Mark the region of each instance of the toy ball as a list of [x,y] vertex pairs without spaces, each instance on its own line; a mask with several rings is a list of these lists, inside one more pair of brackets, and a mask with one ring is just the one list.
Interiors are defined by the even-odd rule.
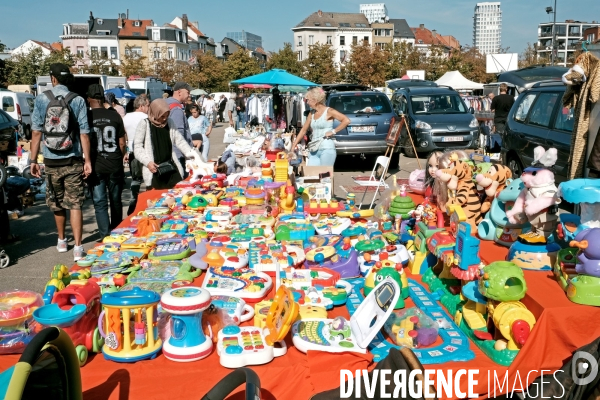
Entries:
[[318,253],[314,256],[314,260],[319,263],[322,263],[325,259],[324,255],[322,253]]

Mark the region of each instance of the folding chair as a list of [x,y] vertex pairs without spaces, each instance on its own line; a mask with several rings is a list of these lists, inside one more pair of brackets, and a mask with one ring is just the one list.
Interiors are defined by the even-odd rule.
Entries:
[[[360,203],[358,207],[361,208],[365,197],[369,187],[376,187],[376,191],[374,195],[371,203],[369,209],[371,209],[376,198],[380,188],[388,189],[388,185],[385,183],[386,177],[386,173],[388,169],[391,157],[383,156],[378,156],[374,167],[368,180],[369,181],[360,180],[353,178],[356,183],[362,186],[365,186],[366,188]],[[381,168],[381,176],[377,179],[377,171],[380,166]]]

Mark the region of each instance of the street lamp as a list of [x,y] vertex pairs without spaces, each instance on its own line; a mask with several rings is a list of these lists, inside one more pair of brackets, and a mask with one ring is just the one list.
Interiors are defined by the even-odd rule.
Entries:
[[552,28],[552,42],[551,61],[551,65],[554,66],[555,54],[555,49],[556,27],[556,6],[557,0],[555,0],[554,3],[554,8],[550,7],[546,7],[545,12],[546,10],[547,14],[553,13],[553,20],[554,20]]

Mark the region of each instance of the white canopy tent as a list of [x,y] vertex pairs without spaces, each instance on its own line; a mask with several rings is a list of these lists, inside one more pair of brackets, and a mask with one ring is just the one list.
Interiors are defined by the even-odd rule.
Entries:
[[448,71],[439,79],[435,82],[439,85],[449,86],[457,90],[475,90],[484,88],[483,84],[471,81],[466,78],[458,71]]

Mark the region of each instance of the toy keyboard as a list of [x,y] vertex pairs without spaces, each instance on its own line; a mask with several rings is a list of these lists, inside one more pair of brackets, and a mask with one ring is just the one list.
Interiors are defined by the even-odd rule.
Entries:
[[168,260],[180,260],[190,256],[191,250],[187,240],[183,239],[171,238],[173,239],[163,239],[158,241],[156,247],[149,253],[149,258],[153,259]]

